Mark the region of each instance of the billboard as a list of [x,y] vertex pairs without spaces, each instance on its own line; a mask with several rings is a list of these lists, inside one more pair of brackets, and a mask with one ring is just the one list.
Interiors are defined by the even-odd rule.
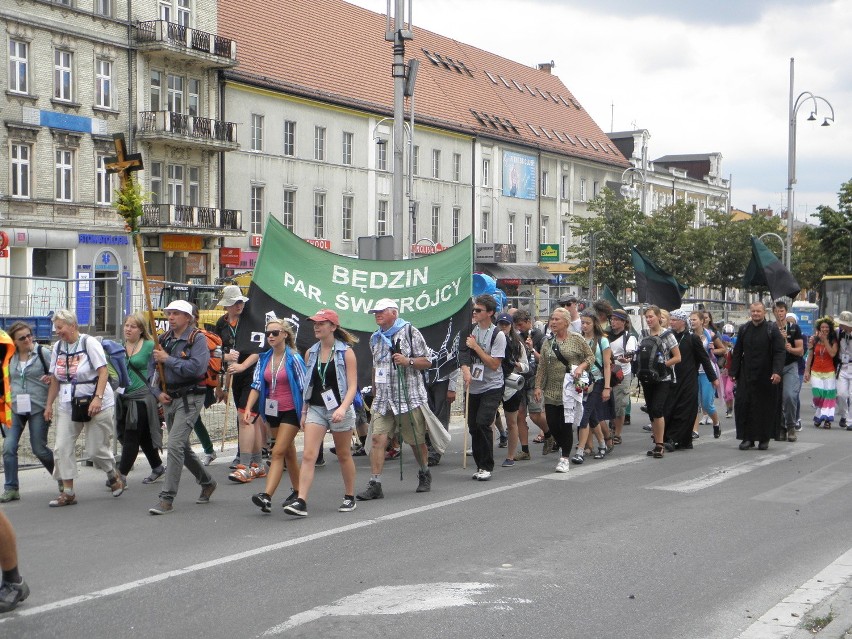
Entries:
[[537,196],[537,157],[504,150],[503,155],[503,173],[502,192],[503,196],[531,200],[535,200]]

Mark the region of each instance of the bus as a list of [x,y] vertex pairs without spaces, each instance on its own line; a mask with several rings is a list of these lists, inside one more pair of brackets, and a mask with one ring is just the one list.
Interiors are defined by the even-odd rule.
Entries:
[[841,312],[847,310],[852,310],[852,275],[827,275],[822,278],[819,287],[819,311],[820,317],[824,317],[829,316],[834,318],[838,318]]

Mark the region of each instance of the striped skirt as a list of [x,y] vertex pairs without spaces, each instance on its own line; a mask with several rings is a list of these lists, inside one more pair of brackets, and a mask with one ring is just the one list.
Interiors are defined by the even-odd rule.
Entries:
[[820,372],[812,371],[810,383],[811,383],[813,398],[813,404],[816,411],[814,417],[814,422],[825,421],[833,423],[836,403],[836,379],[833,372]]

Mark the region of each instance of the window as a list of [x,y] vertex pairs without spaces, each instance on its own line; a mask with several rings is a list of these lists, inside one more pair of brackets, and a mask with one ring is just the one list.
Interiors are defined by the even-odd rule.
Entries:
[[525,216],[524,227],[524,248],[527,252],[531,250],[531,231],[532,217],[528,215],[529,216]]
[[200,206],[200,171],[199,167],[188,166],[189,188],[189,205],[195,207]]
[[180,76],[169,74],[167,79],[168,85],[168,103],[167,108],[170,112],[177,113],[184,113],[184,108],[183,104],[184,100],[184,78]]
[[414,145],[412,150],[411,167],[411,171],[413,175],[419,175],[419,145]]
[[441,154],[440,150],[433,149],[432,154],[432,177],[436,179],[440,179],[440,158]]
[[388,235],[388,200],[378,200],[377,206],[376,234],[381,236]]
[[432,206],[431,225],[431,238],[436,244],[439,240],[440,216],[440,206]]
[[293,121],[284,121],[284,156],[295,156],[296,131],[296,123]]
[[342,141],[342,164],[347,165],[352,165],[353,143],[353,133],[344,131]]
[[549,179],[549,175],[548,171],[542,171],[541,178],[541,196],[548,196]]
[[112,0],[95,0],[94,6],[94,10],[96,14],[107,17],[111,17],[112,13]]
[[376,169],[382,171],[388,170],[387,161],[387,140],[379,140],[376,145]]
[[113,192],[111,175],[106,171],[105,160],[106,156],[102,154],[98,154],[96,158],[96,203],[100,205],[108,205],[112,204],[112,198]]
[[167,178],[168,202],[173,205],[184,205],[184,167],[181,165],[175,165],[169,164],[167,167]]
[[410,234],[411,236],[410,243],[413,244],[417,243],[418,239],[418,230],[417,226],[419,209],[417,202],[411,202],[409,207],[410,217]]
[[481,222],[481,237],[480,241],[486,244],[489,240],[489,231],[488,233],[490,218],[490,211],[482,211]]
[[159,111],[162,109],[161,104],[162,73],[159,71],[152,70],[150,76],[150,111]]
[[159,0],[159,13],[160,19],[165,21],[170,22],[172,17],[172,4],[171,0]]
[[570,200],[570,176],[564,173],[561,177],[561,198],[564,200]]
[[353,238],[353,206],[354,198],[351,196],[344,196],[342,202],[342,239],[345,241],[351,241]]
[[314,194],[314,237],[319,238],[325,238],[324,231],[325,226],[324,223],[325,201],[326,196],[325,193],[320,193],[318,192]]
[[483,159],[482,164],[482,187],[490,187],[490,159]]
[[55,177],[55,199],[59,201],[64,201],[69,202],[73,200],[73,177],[74,173],[73,158],[73,151],[65,149],[56,149]]
[[580,182],[580,192],[579,197],[581,202],[585,202],[587,198],[586,195],[586,179],[581,177]]
[[314,159],[320,161],[325,161],[325,141],[326,131],[325,127],[315,126],[314,153]]
[[29,146],[25,144],[20,144],[12,143],[11,148],[11,196],[17,198],[30,198],[30,177],[31,173],[30,160],[31,150]]
[[599,186],[600,183],[597,181],[593,181],[593,198],[595,198],[599,195],[599,191],[600,187]]
[[73,53],[56,49],[54,53],[54,99],[65,101],[71,102],[73,98]]
[[109,109],[112,108],[112,63],[104,59],[97,59],[95,64],[96,72],[96,80],[95,84],[96,96],[96,106]]
[[561,253],[563,261],[567,261],[567,252],[569,243],[570,231],[569,225],[567,221],[563,221],[561,225],[562,226],[561,233]]
[[188,114],[191,116],[196,117],[200,115],[200,80],[190,78],[188,81]]
[[10,40],[9,49],[9,92],[27,94],[29,86],[28,81],[28,59],[29,47],[28,43],[14,40]]
[[549,217],[545,216],[542,216],[541,221],[541,226],[540,243],[548,243],[548,233]]
[[178,24],[189,27],[191,21],[190,0],[177,0],[177,20]]
[[508,220],[508,244],[515,244],[515,215],[510,213]]
[[250,214],[251,212],[250,229],[250,233],[254,235],[261,235],[263,228],[263,211],[264,187],[260,186],[252,186],[251,191]]
[[457,182],[461,182],[461,154],[454,153],[452,158],[453,174],[453,181]]
[[453,245],[458,244],[460,237],[460,231],[461,209],[455,206],[452,213],[452,241]]
[[161,162],[152,162],[150,166],[150,180],[151,200],[153,204],[159,204],[163,202],[163,190],[162,179],[163,175],[162,164]]
[[251,114],[251,151],[263,151],[263,132],[264,116],[256,114]]
[[294,229],[294,215],[295,191],[291,190],[283,190],[282,207],[282,222],[285,227],[292,232]]

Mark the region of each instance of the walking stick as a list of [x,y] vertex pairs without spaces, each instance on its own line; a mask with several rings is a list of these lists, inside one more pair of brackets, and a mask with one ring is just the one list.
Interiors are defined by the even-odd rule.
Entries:
[[226,375],[224,387],[225,397],[224,396],[225,408],[224,419],[221,434],[220,452],[224,451],[225,440],[228,427],[228,423],[230,408],[230,396],[229,391],[231,379],[230,375]]
[[463,469],[466,469],[467,465],[467,444],[469,425],[468,426],[469,408],[469,384],[466,385],[465,394],[464,425],[463,446]]

